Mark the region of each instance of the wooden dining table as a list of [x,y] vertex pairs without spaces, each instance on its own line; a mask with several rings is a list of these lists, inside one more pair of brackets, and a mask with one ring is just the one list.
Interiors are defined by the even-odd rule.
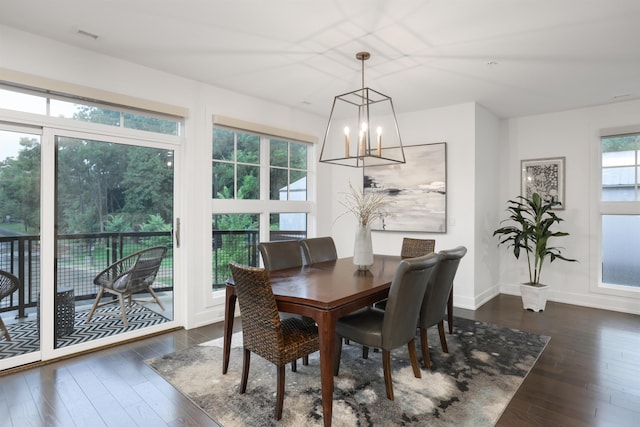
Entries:
[[[334,357],[336,322],[342,316],[386,298],[395,272],[401,260],[400,256],[374,255],[374,263],[369,270],[361,271],[353,264],[352,258],[341,258],[335,261],[330,261],[302,267],[273,271],[269,275],[279,311],[303,315],[313,318],[318,325],[321,381],[324,426],[331,426],[334,383]],[[225,319],[222,370],[225,375],[228,367],[236,299],[234,286],[231,280],[226,283]]]

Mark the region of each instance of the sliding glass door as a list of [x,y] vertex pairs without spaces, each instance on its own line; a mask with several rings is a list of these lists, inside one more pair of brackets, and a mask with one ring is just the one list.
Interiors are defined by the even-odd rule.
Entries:
[[[80,136],[59,136],[55,136],[55,254],[54,311],[53,316],[55,339],[54,347],[59,348],[168,322],[173,319],[173,247],[172,226],[173,222],[174,154],[172,149],[133,145],[126,141]],[[149,267],[150,261],[140,252],[155,247],[166,247],[156,267]]]
[[[40,213],[41,199],[40,195],[41,173],[41,129],[0,123],[0,269],[9,274],[0,285],[0,370],[37,360],[40,347],[40,333],[37,322],[40,282]],[[17,279],[18,287],[8,287],[11,275]]]

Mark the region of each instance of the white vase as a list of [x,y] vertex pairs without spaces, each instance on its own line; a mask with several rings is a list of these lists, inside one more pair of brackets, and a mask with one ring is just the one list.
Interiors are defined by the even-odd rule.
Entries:
[[368,270],[373,265],[374,261],[371,236],[371,229],[367,226],[359,226],[356,230],[354,249],[353,263],[357,266],[359,270]]
[[529,309],[536,312],[543,311],[546,306],[548,286],[547,285],[533,286],[526,284],[520,284],[521,296],[524,309]]

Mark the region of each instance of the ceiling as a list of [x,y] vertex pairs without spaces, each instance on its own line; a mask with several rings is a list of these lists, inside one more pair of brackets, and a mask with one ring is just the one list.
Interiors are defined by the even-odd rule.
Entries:
[[640,98],[640,44],[638,40],[639,0],[247,0],[2,0],[0,24],[167,72],[328,117],[334,96],[361,88],[361,63],[354,57],[358,51],[369,51],[372,58],[365,62],[365,85],[392,97],[397,112],[406,112],[476,101],[503,118],[564,110]]

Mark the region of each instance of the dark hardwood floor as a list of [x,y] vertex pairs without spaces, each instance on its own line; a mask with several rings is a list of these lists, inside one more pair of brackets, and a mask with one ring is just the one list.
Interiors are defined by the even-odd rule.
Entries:
[[[640,426],[640,316],[549,302],[544,313],[523,312],[519,297],[500,295],[476,311],[455,309],[456,315],[551,336],[551,341],[511,402],[497,425],[509,427],[522,426],[610,426],[623,427]],[[175,351],[221,336],[222,324],[215,324],[188,331],[180,330],[42,366],[0,376],[0,427],[51,426],[77,427],[118,426],[214,426],[218,425],[143,363],[146,359]]]

